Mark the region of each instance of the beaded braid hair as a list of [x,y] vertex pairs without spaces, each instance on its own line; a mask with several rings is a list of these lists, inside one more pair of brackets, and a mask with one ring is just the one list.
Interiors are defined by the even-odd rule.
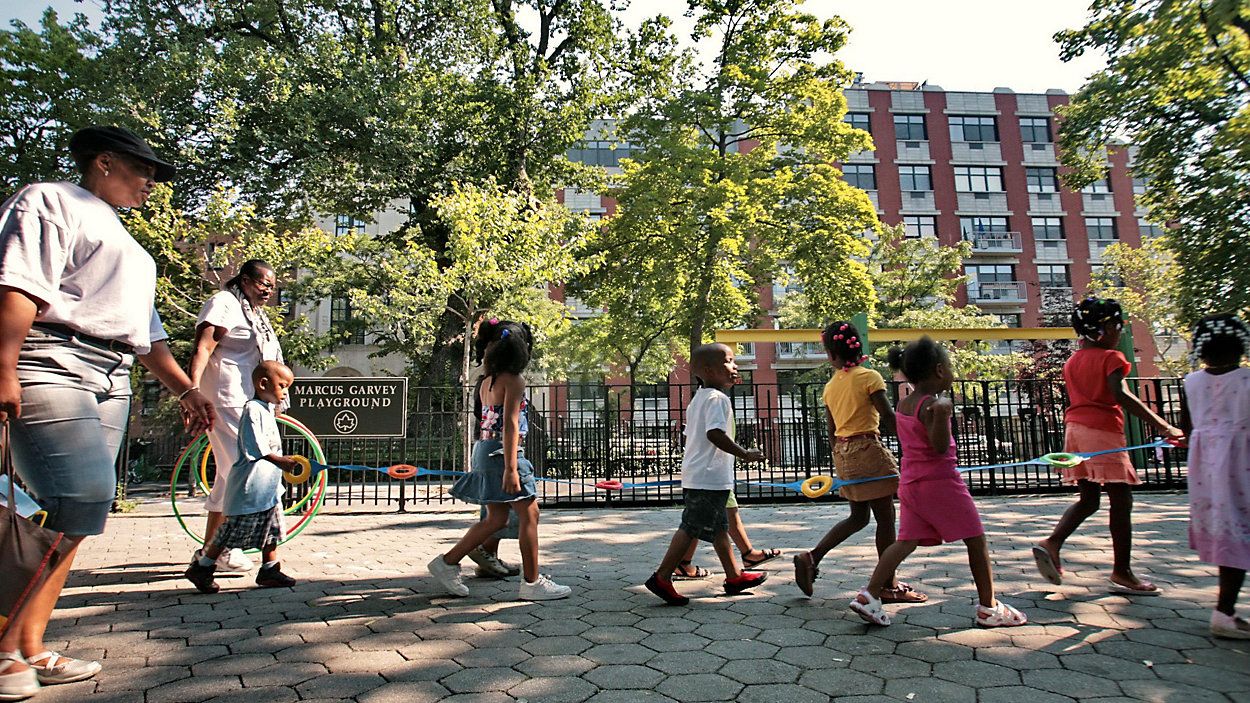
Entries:
[[1202,318],[1195,326],[1193,333],[1190,362],[1196,368],[1201,360],[1226,352],[1230,352],[1240,346],[1238,357],[1250,352],[1250,329],[1240,318],[1233,314],[1218,314]]
[[1115,299],[1087,297],[1075,306],[1071,317],[1072,325],[1075,331],[1083,338],[1093,342],[1098,342],[1104,335],[1105,324],[1109,321],[1114,321],[1118,329],[1122,329],[1124,324],[1123,311],[1119,303]]
[[821,337],[824,347],[829,354],[842,360],[844,369],[850,369],[860,365],[869,358],[864,354],[862,336],[854,325],[847,321],[835,321],[822,330]]

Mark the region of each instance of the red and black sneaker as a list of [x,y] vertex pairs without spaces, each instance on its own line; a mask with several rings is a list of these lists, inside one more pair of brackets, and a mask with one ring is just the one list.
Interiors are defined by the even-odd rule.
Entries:
[[220,589],[214,578],[216,568],[215,564],[208,566],[201,566],[198,561],[198,558],[193,558],[184,575],[187,579],[193,583],[199,592],[207,594],[212,594],[217,593]]
[[676,590],[671,579],[660,579],[657,573],[653,573],[645,583],[645,587],[651,592],[662,599],[670,606],[683,606],[689,604],[689,598],[681,595]]
[[767,572],[759,572],[743,571],[737,578],[727,578],[724,583],[724,589],[727,595],[735,595],[751,589],[764,583],[767,578]]

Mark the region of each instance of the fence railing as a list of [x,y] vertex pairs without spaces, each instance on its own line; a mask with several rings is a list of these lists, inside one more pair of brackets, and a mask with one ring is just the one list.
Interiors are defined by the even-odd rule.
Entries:
[[[680,498],[680,486],[651,487],[609,492],[593,488],[603,478],[636,483],[680,478],[685,411],[694,389],[687,386],[583,386],[553,385],[530,387],[530,432],[524,448],[539,477],[564,480],[538,483],[544,505],[631,504],[664,504]],[[749,482],[785,483],[819,474],[833,475],[821,383],[742,385],[733,390],[738,443],[763,450],[768,461],[737,466],[738,496],[744,501],[775,501],[801,499],[786,489],[756,486]],[[1050,380],[961,380],[954,382],[954,433],[961,467],[1023,461],[1063,449],[1066,395],[1062,382]],[[409,417],[409,436],[401,439],[318,438],[330,463],[381,466],[403,463],[438,469],[466,470],[460,436],[466,415],[457,388],[413,390],[418,399]],[[409,502],[438,503],[449,501],[450,480],[424,477],[398,481],[376,472],[331,471],[330,504],[396,505],[401,512]],[[1058,473],[1047,467],[1033,465],[982,470],[964,475],[974,493],[995,494],[1051,491],[1061,489]],[[1175,488],[1184,486],[1184,452],[1176,449],[1158,453],[1138,449],[1130,456],[1147,488]],[[1181,385],[1177,378],[1146,378],[1130,380],[1147,405],[1173,422],[1179,421]],[[146,447],[147,463],[171,468],[187,437],[173,435]],[[1149,441],[1139,422],[1130,418],[1126,429],[1130,445]],[[309,453],[301,438],[287,437],[287,453]],[[891,382],[887,393],[896,402],[899,386]],[[897,453],[897,439],[887,436],[884,442]]]

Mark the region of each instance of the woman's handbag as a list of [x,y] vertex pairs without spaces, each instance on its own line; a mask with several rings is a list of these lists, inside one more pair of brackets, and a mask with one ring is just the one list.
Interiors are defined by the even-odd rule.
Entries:
[[8,480],[7,503],[0,505],[0,573],[5,575],[0,581],[0,637],[4,634],[30,596],[46,581],[52,571],[72,551],[73,545],[62,533],[44,528],[20,516],[15,509],[17,505],[14,470],[10,450],[9,427],[7,421],[0,432],[0,455],[3,465],[3,471]]

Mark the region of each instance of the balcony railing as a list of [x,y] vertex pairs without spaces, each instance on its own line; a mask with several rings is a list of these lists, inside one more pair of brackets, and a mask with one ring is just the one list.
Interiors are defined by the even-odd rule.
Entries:
[[1022,252],[1022,241],[1020,232],[1000,231],[980,231],[978,232],[964,232],[964,239],[972,243],[973,252],[987,254],[1010,254]]
[[820,344],[812,342],[782,342],[778,344],[778,359],[821,359],[827,355]]
[[979,303],[1024,303],[1027,299],[1025,282],[1019,281],[977,282],[973,281],[967,284],[968,296],[970,300]]

